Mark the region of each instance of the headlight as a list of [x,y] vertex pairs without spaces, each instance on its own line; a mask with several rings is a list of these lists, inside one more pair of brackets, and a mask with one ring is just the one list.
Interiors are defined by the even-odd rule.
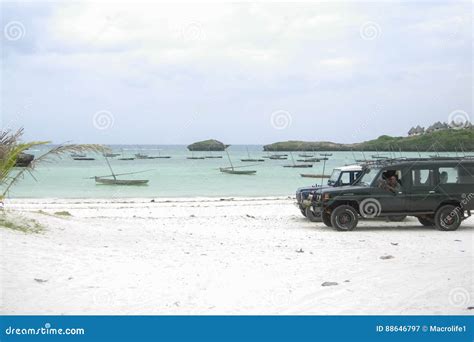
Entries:
[[310,193],[307,198],[309,201],[312,201],[313,197],[314,197],[312,193]]

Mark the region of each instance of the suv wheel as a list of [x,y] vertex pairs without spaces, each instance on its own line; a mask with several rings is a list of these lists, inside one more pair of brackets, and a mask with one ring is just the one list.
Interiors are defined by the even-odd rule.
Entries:
[[328,227],[332,227],[331,218],[331,214],[329,214],[325,212],[323,212],[321,216],[322,216],[322,220],[324,224]]
[[334,209],[331,215],[331,220],[332,226],[338,230],[345,231],[351,231],[357,226],[358,222],[358,214],[356,210],[352,207],[348,205],[341,205]]
[[320,215],[316,215],[311,208],[312,207],[307,207],[305,210],[305,216],[312,222],[319,222],[321,221],[321,217]]
[[432,215],[428,216],[422,217],[417,217],[420,223],[424,226],[431,227],[429,226],[434,226],[435,224],[434,220],[434,216],[430,216]]
[[457,229],[460,225],[462,221],[462,212],[459,207],[451,205],[444,205],[437,210],[435,216],[434,222],[437,229],[445,231],[453,231]]

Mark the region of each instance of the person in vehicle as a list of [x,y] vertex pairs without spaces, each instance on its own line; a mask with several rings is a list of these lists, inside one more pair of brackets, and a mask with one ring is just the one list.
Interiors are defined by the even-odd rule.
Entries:
[[442,171],[444,172],[441,172],[440,177],[440,183],[442,184],[446,184],[448,181],[448,173],[446,171]]
[[395,193],[399,192],[401,189],[401,185],[397,175],[394,170],[394,172],[388,172],[384,174],[383,173],[382,179],[379,183],[380,188],[390,192]]

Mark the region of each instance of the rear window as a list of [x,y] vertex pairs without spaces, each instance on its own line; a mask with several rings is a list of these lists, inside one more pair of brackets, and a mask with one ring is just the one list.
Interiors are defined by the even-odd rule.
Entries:
[[440,184],[474,184],[474,166],[458,165],[453,167],[443,167],[439,168],[439,176]]

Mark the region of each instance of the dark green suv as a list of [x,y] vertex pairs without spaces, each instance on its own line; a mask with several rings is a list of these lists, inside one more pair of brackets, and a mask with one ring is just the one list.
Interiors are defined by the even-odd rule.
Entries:
[[325,188],[317,191],[313,200],[313,209],[315,213],[320,212],[324,223],[339,230],[347,231],[352,230],[357,226],[359,217],[372,218],[379,216],[401,215],[415,216],[423,226],[434,226],[439,229],[449,231],[456,230],[460,225],[462,221],[471,215],[470,211],[474,209],[474,158],[457,158],[415,159],[401,158],[380,161],[376,161],[365,164],[363,174],[354,185],[335,188]]

